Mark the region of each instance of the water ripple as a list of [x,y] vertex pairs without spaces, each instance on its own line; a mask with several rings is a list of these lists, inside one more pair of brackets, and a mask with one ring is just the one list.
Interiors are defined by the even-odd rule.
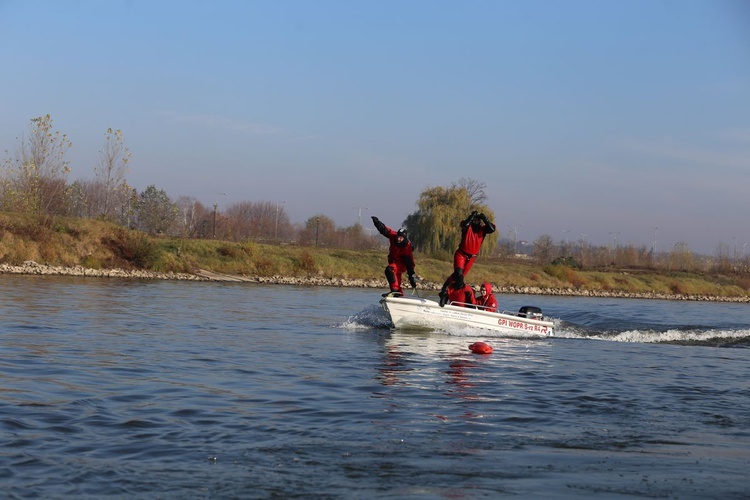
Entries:
[[[679,305],[540,298],[543,309],[557,317],[572,312],[561,324],[570,337],[538,340],[490,338],[495,353],[485,357],[469,352],[468,343],[485,338],[470,330],[437,334],[390,331],[370,291],[273,286],[120,282],[116,280],[51,279],[40,281],[14,277],[0,283],[0,311],[4,318],[0,363],[1,478],[7,498],[176,498],[495,497],[500,495],[576,497],[582,495],[708,497],[740,498],[750,458],[750,390],[745,350],[642,342],[611,342],[613,336],[654,327],[651,340],[667,331],[684,331],[675,318],[694,325],[699,314]],[[732,327],[736,332],[746,309],[733,309]]]

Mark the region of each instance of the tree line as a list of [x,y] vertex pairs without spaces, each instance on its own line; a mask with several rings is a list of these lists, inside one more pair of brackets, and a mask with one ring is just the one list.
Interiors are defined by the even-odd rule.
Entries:
[[208,207],[192,196],[181,196],[174,201],[164,190],[151,185],[140,193],[128,183],[127,176],[132,157],[121,130],[109,128],[105,131],[101,150],[91,178],[67,182],[71,169],[66,155],[73,145],[68,136],[54,129],[52,118],[49,114],[31,119],[27,128],[19,138],[13,155],[7,149],[0,168],[0,210],[42,217],[64,216],[100,219],[151,234],[193,238],[218,238],[236,241],[295,242],[301,244],[363,249],[378,247],[382,242],[368,234],[359,224],[349,227],[338,227],[330,217],[320,214],[312,216],[303,224],[292,224],[282,206],[265,201],[233,203],[220,211],[217,203]]
[[[6,149],[0,172],[0,210],[42,217],[65,216],[100,219],[155,235],[180,237],[281,243],[363,250],[383,247],[388,242],[369,227],[365,229],[358,223],[348,227],[338,227],[331,218],[323,214],[312,215],[302,224],[291,223],[282,205],[267,201],[244,201],[231,204],[220,210],[218,202],[208,206],[189,196],[181,196],[175,201],[163,190],[151,185],[140,193],[126,182],[132,156],[121,130],[109,128],[104,132],[102,145],[91,179],[67,182],[71,170],[66,154],[73,145],[67,135],[55,130],[51,116],[45,115],[30,120],[12,156]],[[554,241],[549,235],[542,235],[520,252],[514,237],[512,241],[497,231],[487,236],[481,254],[489,258],[529,260],[542,265],[559,264],[582,268],[643,268],[688,271],[749,272],[748,258],[731,253],[727,245],[720,245],[715,256],[703,256],[692,253],[686,243],[680,242],[667,252],[655,253],[653,248],[628,245],[598,246],[585,242]],[[459,223],[473,210],[484,213],[495,223],[494,214],[487,204],[484,182],[463,178],[448,187],[429,187],[419,195],[416,212],[408,215],[403,223],[417,251],[435,258],[449,260],[460,239]]]

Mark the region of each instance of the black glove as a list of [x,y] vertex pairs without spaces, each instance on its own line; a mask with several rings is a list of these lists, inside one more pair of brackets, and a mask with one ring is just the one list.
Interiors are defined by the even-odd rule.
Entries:
[[412,288],[417,288],[415,275],[413,272],[409,274],[408,275],[409,282]]
[[465,285],[463,273],[463,270],[459,270],[461,271],[459,272],[454,273],[454,288],[456,289],[463,288]]
[[388,237],[388,233],[385,224],[380,221],[376,216],[372,216],[371,218],[372,218],[374,225],[380,234],[384,236]]

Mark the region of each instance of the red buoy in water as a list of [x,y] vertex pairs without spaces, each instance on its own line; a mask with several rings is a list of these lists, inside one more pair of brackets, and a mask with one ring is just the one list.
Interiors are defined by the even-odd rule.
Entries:
[[490,354],[493,352],[493,348],[485,342],[476,342],[470,345],[469,344],[469,348],[473,353],[480,354]]

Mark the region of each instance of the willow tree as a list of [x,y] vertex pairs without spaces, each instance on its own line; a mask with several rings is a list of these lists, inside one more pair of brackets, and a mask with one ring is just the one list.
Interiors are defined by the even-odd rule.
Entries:
[[[422,192],[417,203],[418,210],[407,217],[405,224],[409,231],[410,238],[417,249],[427,254],[435,255],[454,252],[460,242],[461,232],[460,223],[474,210],[481,213],[485,213],[490,220],[494,222],[494,214],[483,202],[485,198],[482,184],[462,179],[459,183],[455,183],[449,187],[437,187],[429,188]],[[482,253],[492,252],[497,247],[498,231],[487,236],[482,247]],[[472,187],[471,192],[467,187],[467,181]]]

